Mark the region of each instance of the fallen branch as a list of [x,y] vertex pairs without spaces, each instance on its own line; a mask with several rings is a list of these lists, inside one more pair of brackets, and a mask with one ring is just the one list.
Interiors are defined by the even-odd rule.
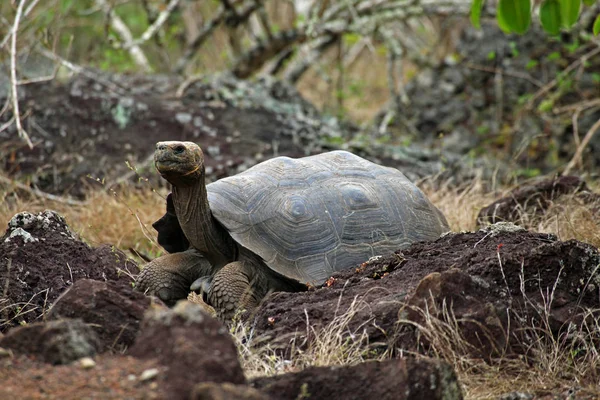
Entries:
[[52,201],[66,204],[76,206],[82,206],[87,203],[80,201],[51,194],[44,192],[36,188],[33,188],[19,182],[10,179],[0,175],[0,182],[27,192],[37,197]]

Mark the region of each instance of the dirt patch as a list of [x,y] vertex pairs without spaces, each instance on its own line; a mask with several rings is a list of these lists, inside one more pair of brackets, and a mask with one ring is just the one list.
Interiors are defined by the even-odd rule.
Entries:
[[132,345],[138,332],[140,323],[144,316],[145,311],[153,304],[157,307],[162,303],[156,298],[144,296],[142,293],[134,291],[132,287],[115,282],[104,282],[88,279],[79,279],[55,301],[46,318],[50,320],[65,318],[79,318],[91,326],[99,338],[98,352],[102,352],[108,350],[121,351]]
[[172,309],[156,309],[148,313],[142,324],[139,334],[133,347],[129,350],[129,354],[144,359],[152,358],[169,369],[166,374],[168,397],[179,399],[189,398],[195,384],[207,382],[242,384],[246,382],[244,374],[238,359],[236,347],[226,327],[221,323],[204,312],[201,306],[187,301],[181,301]]
[[[87,399],[165,399],[166,397],[162,389],[165,379],[164,369],[151,360],[141,360],[125,356],[100,356],[95,359],[95,367],[85,368],[78,362],[67,365],[56,366],[36,361],[25,356],[0,358],[0,398],[7,399]],[[153,379],[142,380],[143,372],[154,369],[159,374]]]
[[[423,279],[434,272],[442,274],[454,269],[465,274],[460,276],[449,274],[438,280],[438,286],[444,288],[461,288],[461,292],[452,294],[452,290],[432,290],[436,303],[450,306],[456,301],[455,318],[469,318],[476,310],[486,320],[485,316],[496,316],[489,323],[503,322],[501,309],[519,309],[524,301],[539,308],[530,310],[533,314],[547,305],[549,292],[552,296],[549,319],[553,331],[564,329],[586,308],[598,308],[600,303],[597,291],[600,283],[597,267],[600,263],[600,255],[595,247],[574,240],[562,242],[552,235],[528,232],[513,226],[494,225],[490,228],[472,233],[449,234],[433,242],[416,243],[403,251],[377,259],[333,276],[324,286],[302,293],[276,293],[267,298],[255,313],[256,334],[269,338],[271,345],[287,350],[292,346],[309,346],[317,331],[334,327],[345,321],[340,331],[345,334],[366,335],[371,346],[387,349],[415,349],[418,345],[416,333],[397,321],[411,317],[406,307],[413,299],[413,304],[419,303],[414,291]],[[468,305],[492,305],[492,313]],[[434,284],[429,284],[427,294]]]
[[45,362],[53,364],[67,364],[84,357],[91,357],[95,355],[100,347],[100,341],[92,328],[79,319],[62,319],[64,320],[30,324],[12,329],[7,334],[0,338],[0,347],[11,349],[21,354],[29,354]]
[[79,279],[89,279],[120,282],[124,285],[130,285],[132,276],[139,272],[136,264],[128,259],[124,253],[112,246],[106,245],[96,248],[92,248],[74,236],[61,216],[51,210],[36,214],[21,212],[11,219],[7,231],[0,239],[0,278],[2,294],[0,302],[0,330],[4,331],[11,326],[40,320],[51,305],[61,293]]

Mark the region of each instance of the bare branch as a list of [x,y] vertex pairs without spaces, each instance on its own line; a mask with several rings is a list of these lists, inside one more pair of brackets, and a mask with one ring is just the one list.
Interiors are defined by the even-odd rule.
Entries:
[[128,44],[124,46],[125,49],[129,49],[133,46],[137,46],[147,41],[153,37],[166,21],[170,15],[175,9],[179,5],[180,0],[171,0],[167,7],[161,12],[153,23],[146,30],[138,39],[133,40]]
[[250,76],[260,69],[263,65],[282,51],[297,43],[301,43],[307,38],[305,34],[294,29],[281,32],[273,37],[273,39],[265,44],[261,42],[258,43],[237,60],[231,72],[237,77],[243,79]]
[[[3,39],[0,43],[0,48],[5,46],[9,39],[16,31],[16,27],[14,25],[11,29]],[[32,10],[37,4],[40,0],[33,0],[31,4],[29,6],[24,12],[22,17],[27,17]],[[23,3],[27,0],[22,0]]]
[[101,84],[111,91],[118,94],[126,94],[126,90],[125,90],[114,83],[93,72],[92,71],[66,60],[54,53],[45,48],[41,48],[37,50],[46,57],[58,62],[63,66],[75,73],[80,74],[97,82]]
[[202,29],[186,48],[180,59],[176,62],[174,70],[177,73],[181,73],[189,63],[193,57],[208,38],[220,24],[224,21],[225,15],[225,11],[223,7],[221,7],[210,21],[204,25]]
[[597,47],[580,57],[566,68],[554,79],[544,86],[534,94],[528,102],[527,109],[531,109],[537,99],[546,93],[559,83],[563,78],[580,65],[584,64],[591,58],[599,54],[600,54],[600,44]]
[[16,47],[17,39],[17,33],[21,17],[26,0],[20,0],[15,17],[11,39],[10,54],[10,79],[12,103],[13,113],[18,134],[27,144],[31,150],[33,145],[27,133],[23,127],[21,121],[20,116],[18,96],[18,81],[16,73],[16,55],[17,51]]
[[339,36],[335,35],[326,35],[308,44],[302,45],[299,52],[301,56],[296,58],[295,62],[287,68],[283,75],[284,79],[293,84],[295,84],[302,76],[325,52],[328,49],[337,42]]
[[576,164],[580,163],[582,156],[583,152],[594,135],[600,128],[600,119],[598,119],[592,126],[588,131],[578,147],[574,155],[562,174],[564,176],[569,175],[569,174]]
[[529,74],[516,71],[512,71],[504,69],[497,68],[479,65],[468,62],[464,64],[467,68],[495,74],[499,73],[508,76],[516,78],[523,79],[528,81],[534,85],[540,88],[544,86],[542,82],[534,78]]
[[257,13],[259,21],[268,39],[271,40],[273,37],[273,33],[269,22],[267,13],[263,4],[257,0],[256,1],[260,6]]
[[130,30],[120,17],[116,14],[110,5],[104,0],[95,0],[96,4],[102,8],[102,9],[110,19],[110,22],[112,26],[119,35],[124,43],[123,47],[127,49],[132,57],[137,66],[141,68],[145,72],[151,72],[152,69],[148,60],[145,54],[139,46],[139,45],[133,43],[133,37]]

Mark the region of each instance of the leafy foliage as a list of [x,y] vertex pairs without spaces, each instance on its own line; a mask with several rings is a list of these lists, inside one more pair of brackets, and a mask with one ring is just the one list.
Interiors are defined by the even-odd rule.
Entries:
[[[595,5],[595,0],[543,0],[539,6],[539,16],[541,24],[545,31],[551,35],[558,35],[561,29],[570,29],[576,24],[582,11],[582,1],[585,6],[592,7]],[[502,30],[508,33],[524,34],[529,29],[532,19],[532,5],[530,0],[499,0],[497,11],[497,23]],[[480,28],[480,19],[483,6],[484,0],[473,0],[471,7],[471,21],[474,27]],[[600,34],[600,14],[596,19],[593,29],[594,36]]]
[[498,6],[498,16],[503,21],[502,28],[504,29],[508,28],[509,31],[521,34],[525,33],[529,28],[531,21],[531,5],[529,0],[500,0]]

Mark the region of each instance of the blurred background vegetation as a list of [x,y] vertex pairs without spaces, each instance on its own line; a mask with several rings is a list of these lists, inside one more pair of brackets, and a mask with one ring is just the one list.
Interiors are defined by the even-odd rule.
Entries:
[[[535,17],[530,31],[521,36],[503,34],[495,25],[498,1],[476,2],[481,9],[482,30],[476,31],[469,20],[471,0],[25,0],[0,3],[0,36],[3,50],[10,50],[11,29],[17,26],[18,77],[21,83],[50,76],[67,77],[80,66],[115,73],[173,74],[191,79],[204,79],[216,73],[228,73],[242,80],[271,76],[294,85],[303,96],[325,114],[360,126],[359,134],[338,140],[358,139],[365,145],[372,143],[402,145],[418,143],[476,157],[492,155],[510,163],[517,177],[530,177],[545,173],[567,173],[580,166],[589,173],[600,165],[600,141],[595,137],[600,117],[600,44],[591,32],[599,6],[586,0],[577,25],[552,36],[543,33]],[[10,51],[1,52],[0,62],[7,76],[10,68]],[[444,98],[444,91],[451,91],[452,100]],[[543,2],[536,1],[535,14]]]
[[[21,58],[34,57],[40,48],[46,49],[73,63],[115,72],[181,73],[188,76],[232,70],[240,60],[263,47],[268,52],[269,43],[276,41],[278,36],[291,35],[289,41],[267,55],[260,55],[259,66],[243,76],[270,73],[293,80],[305,97],[325,111],[340,116],[347,116],[358,122],[369,122],[390,99],[390,59],[394,58],[393,74],[398,84],[415,76],[418,66],[410,61],[430,62],[429,57],[440,59],[452,54],[452,45],[464,24],[469,5],[469,1],[288,1],[284,0],[238,1],[88,0],[46,0],[38,3],[20,23],[18,45]],[[13,25],[17,2],[6,1],[0,4],[0,36],[5,38]],[[36,62],[25,63],[19,71],[22,75],[39,76],[41,64],[36,57]],[[135,57],[130,40],[123,36],[120,25],[126,28],[143,55],[143,61]],[[165,20],[150,38],[140,39],[162,14],[168,14]],[[297,60],[310,56],[316,58],[303,73],[290,67],[299,67]],[[8,52],[3,52],[0,61],[8,65]],[[35,1],[28,1],[24,8],[34,5]]]

